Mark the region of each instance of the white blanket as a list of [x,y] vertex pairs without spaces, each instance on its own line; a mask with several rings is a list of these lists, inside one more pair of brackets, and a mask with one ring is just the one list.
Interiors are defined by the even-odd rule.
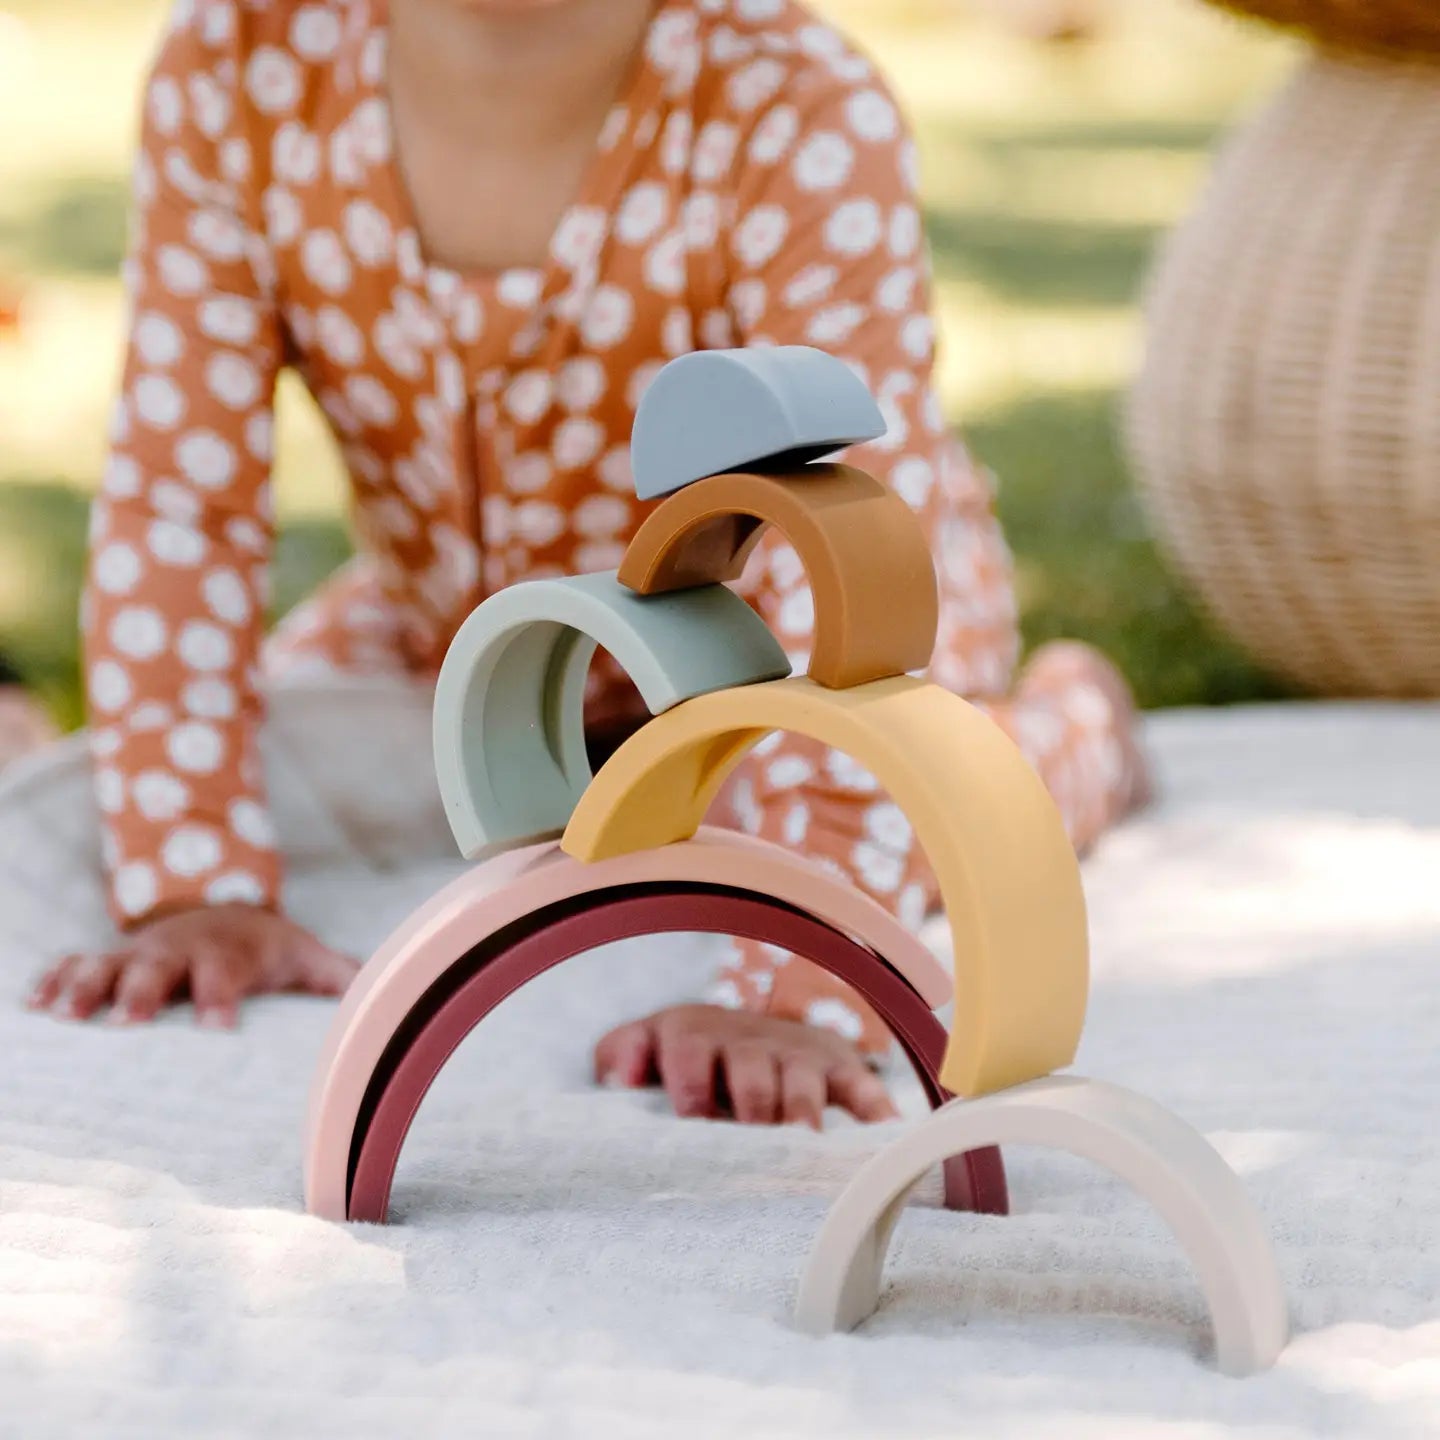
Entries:
[[[1274,1232],[1296,1336],[1272,1374],[1237,1383],[1213,1372],[1201,1297],[1184,1260],[1156,1217],[1111,1179],[1052,1152],[1010,1152],[1013,1216],[983,1219],[946,1213],[924,1192],[900,1226],[881,1312],[860,1333],[816,1342],[786,1327],[797,1272],[827,1205],[863,1156],[896,1132],[834,1122],[825,1135],[674,1120],[656,1098],[591,1088],[590,1042],[608,1024],[692,992],[706,961],[687,946],[649,944],[587,956],[526,989],[468,1040],[426,1101],[403,1154],[389,1227],[346,1227],[306,1218],[300,1207],[299,1138],[304,1097],[331,1006],[287,997],[247,1005],[238,1034],[198,1032],[184,1011],[137,1031],[63,1024],[18,1008],[41,948],[97,934],[93,828],[76,751],[61,751],[0,788],[0,1436],[424,1436],[738,1439],[983,1436],[987,1438],[1440,1436],[1440,712],[1426,707],[1296,707],[1160,717],[1151,725],[1165,799],[1151,814],[1110,838],[1086,869],[1096,947],[1092,1007],[1078,1069],[1152,1095],[1204,1130],[1242,1175]],[[299,912],[339,941],[364,948],[453,871],[425,788],[423,702],[405,700],[405,765],[372,737],[304,749],[306,704],[281,709],[272,746]],[[377,817],[343,782],[343,753],[391,787]],[[407,837],[408,851],[385,850],[383,818]]]

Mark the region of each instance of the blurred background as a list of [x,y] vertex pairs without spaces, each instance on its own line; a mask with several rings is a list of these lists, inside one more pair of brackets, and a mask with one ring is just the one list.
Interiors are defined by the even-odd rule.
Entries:
[[[1290,42],[1186,0],[819,0],[816,8],[840,22],[882,63],[919,129],[942,322],[942,387],[948,413],[999,478],[1002,516],[1017,557],[1026,638],[1032,644],[1063,633],[1096,642],[1118,659],[1147,707],[1279,697],[1287,691],[1205,621],[1150,537],[1118,444],[1118,401],[1140,353],[1139,300],[1153,249],[1194,202],[1219,138],[1267,95],[1294,61]],[[118,371],[122,318],[119,280],[139,87],[169,0],[0,0],[0,647],[67,726],[80,720],[75,618],[88,498],[101,472],[107,402]],[[346,554],[342,476],[321,424],[297,385],[282,392],[278,499],[283,521],[276,600],[282,610]]]

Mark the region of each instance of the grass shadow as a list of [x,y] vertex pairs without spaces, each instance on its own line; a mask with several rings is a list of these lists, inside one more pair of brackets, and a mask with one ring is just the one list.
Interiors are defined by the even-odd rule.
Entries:
[[1293,691],[1253,662],[1208,620],[1160,552],[1119,448],[1115,416],[1117,397],[1109,390],[1041,394],[983,414],[966,426],[970,448],[1000,476],[999,510],[1016,562],[1023,632],[1028,647],[1061,637],[1084,639],[1107,651],[1128,675],[1144,708],[1291,698]]
[[273,569],[274,587],[271,614],[272,620],[284,614],[314,590],[318,584],[354,552],[346,526],[339,520],[307,519],[283,523],[278,537]]
[[[1294,692],[1254,663],[1208,621],[1158,550],[1116,444],[1112,391],[1043,394],[979,416],[967,428],[967,439],[979,457],[1002,477],[999,511],[1016,559],[1024,638],[1031,647],[1060,636],[1085,639],[1112,655],[1134,682],[1142,705],[1152,707],[1289,698]],[[84,565],[87,499],[70,484],[19,477],[0,484],[0,555],[10,558],[1,568],[21,577],[0,600],[0,649],[67,726],[79,723],[82,713],[76,612]],[[283,614],[351,553],[350,537],[339,520],[309,519],[283,525],[275,557],[274,615]]]
[[[1214,147],[1221,128],[1209,122],[1148,120],[986,127],[950,124],[926,129],[927,146],[938,169],[975,176],[969,185],[937,184],[932,194],[953,199],[931,204],[926,219],[938,275],[978,280],[997,296],[1029,307],[1077,305],[1117,307],[1131,305],[1164,226],[1147,216],[1127,216],[1126,199],[1149,183],[1148,165],[1176,157],[1186,166],[1202,160]],[[1135,160],[1142,168],[1120,185],[1114,215],[1091,219],[1032,213],[1037,202],[1046,207],[1059,167],[1069,186],[1085,186],[1088,176],[1108,192],[1116,189],[1114,161]]]
[[969,278],[981,282],[991,293],[1030,306],[1125,306],[1134,302],[1161,232],[1160,227],[1147,225],[1098,225],[1027,218],[981,209],[931,209],[925,218],[937,275],[942,278]]
[[[80,672],[78,605],[85,564],[88,497],[69,484],[30,478],[0,479],[0,572],[12,576],[9,586],[0,586],[0,651],[66,727],[81,723],[83,712]],[[283,614],[351,553],[350,540],[341,522],[309,519],[282,525],[275,556],[273,616]]]
[[968,130],[954,132],[956,138],[997,160],[1013,159],[1022,152],[1123,151],[1149,150],[1209,152],[1225,129],[1223,124],[1205,120],[1156,118],[1128,120],[1118,119],[1087,121],[1081,119],[1061,125],[991,127],[978,135]]
[[29,271],[87,276],[112,276],[118,272],[126,247],[130,187],[127,180],[98,176],[70,176],[38,188],[30,199],[0,218],[0,248],[7,250],[21,267]]

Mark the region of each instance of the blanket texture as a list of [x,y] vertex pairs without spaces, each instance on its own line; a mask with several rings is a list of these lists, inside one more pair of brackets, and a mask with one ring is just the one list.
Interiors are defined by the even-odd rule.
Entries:
[[[881,1311],[856,1335],[808,1340],[786,1325],[798,1271],[827,1206],[865,1155],[897,1133],[833,1120],[824,1134],[675,1120],[655,1096],[591,1088],[590,1044],[607,1025],[695,992],[709,963],[700,942],[645,942],[587,956],[529,986],[466,1041],[423,1106],[402,1159],[389,1227],[340,1226],[309,1219],[300,1208],[299,1139],[310,1070],[332,1011],[327,1002],[277,997],[248,1005],[236,1034],[198,1032],[184,1009],[143,1030],[70,1025],[23,1012],[20,998],[44,953],[104,936],[82,751],[66,745],[0,782],[0,1435],[17,1437],[436,1436],[730,1440],[1063,1436],[1070,1440],[1440,1436],[1440,713],[1429,707],[1324,706],[1161,716],[1150,725],[1164,797],[1151,813],[1112,836],[1086,866],[1096,954],[1090,1019],[1076,1070],[1142,1090],[1201,1128],[1240,1172],[1274,1233],[1295,1335],[1273,1373],[1239,1383],[1214,1373],[1202,1300],[1186,1262],[1154,1213],[1111,1178],[1053,1152],[1009,1151],[1014,1215],[1002,1219],[949,1215],[924,1188],[899,1228]],[[456,869],[428,786],[423,698],[394,691],[385,699],[299,693],[277,703],[267,743],[298,913],[334,941],[364,951]],[[907,1121],[922,1112],[917,1088],[903,1080]]]

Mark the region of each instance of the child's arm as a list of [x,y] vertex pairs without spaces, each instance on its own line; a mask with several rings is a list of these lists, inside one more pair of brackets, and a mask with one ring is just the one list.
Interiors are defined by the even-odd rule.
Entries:
[[[957,649],[957,590],[965,593],[963,652],[972,666],[1003,684],[1013,662],[1015,639],[1006,555],[991,514],[988,489],[949,434],[931,385],[934,354],[928,271],[914,171],[914,145],[892,100],[872,76],[848,85],[814,74],[808,97],[789,95],[755,125],[739,189],[732,233],[729,302],[739,344],[814,344],[850,362],[877,396],[889,425],[886,436],[844,457],[896,490],[915,510],[937,553],[980,537],[939,567],[942,596],[940,655]],[[798,736],[771,736],[730,787],[733,824],[823,860],[913,925],[921,921],[931,899],[910,869],[910,826],[870,778],[846,758]],[[833,1028],[873,1054],[889,1049],[889,1033],[851,990],[812,966],[749,943],[737,945],[713,992],[720,1002]],[[815,617],[806,578],[794,549],[772,534],[752,562],[743,586],[804,673]]]
[[[935,553],[940,594],[939,633],[929,677],[953,691],[979,698],[1026,752],[1058,801],[1076,843],[1085,842],[1129,804],[1141,769],[1129,738],[1129,696],[1114,669],[1081,646],[1043,652],[1015,686],[1019,641],[1009,554],[993,511],[991,485],[949,434],[932,387],[933,331],[912,148],[892,103],[869,74],[794,88],[739,137],[740,172],[729,244],[731,344],[813,344],[850,361],[878,395],[890,425],[886,436],[846,457],[889,485],[914,508]],[[797,1118],[775,1100],[777,1072],[870,1120],[891,1113],[875,1075],[862,1088],[860,1056],[887,1052],[891,1037],[854,992],[808,962],[744,943],[718,977],[713,996],[724,1007],[682,1007],[613,1031],[597,1048],[597,1067],[633,1085],[658,1075],[682,1112],[713,1113],[722,1084],[739,1119]],[[811,741],[785,734],[760,745],[727,790],[731,823],[816,857],[915,927],[935,902],[934,880],[904,817],[858,764]],[[761,545],[744,585],[802,672],[808,661],[814,618],[806,577],[794,551],[773,534]],[[733,1096],[753,1085],[757,1099],[747,1110]]]
[[[950,434],[933,387],[934,329],[912,142],[892,101],[871,74],[806,101],[792,93],[752,131],[731,236],[730,304],[740,344],[812,344],[849,360],[876,393],[889,423],[887,435],[845,457],[895,490],[914,509],[935,554],[940,595],[939,631],[929,678],[961,694],[992,697],[991,711],[1026,751],[1059,801],[1074,839],[1084,844],[1123,810],[1132,784],[1128,699],[1123,682],[1101,658],[1084,650],[1088,666],[1044,664],[1043,675],[1058,681],[1060,668],[1075,670],[1068,689],[1024,681],[1009,700],[1019,644],[1010,557],[994,514],[991,485]],[[784,735],[762,745],[730,788],[735,824],[822,860],[915,927],[936,901],[933,878],[903,814],[857,764],[802,737]],[[872,1054],[888,1050],[891,1037],[852,991],[812,965],[745,943],[719,977],[716,996],[725,1003],[834,1028]],[[803,672],[815,618],[806,577],[792,548],[773,534],[760,546],[745,587]]]
[[125,274],[131,322],[122,387],[112,426],[112,452],[92,515],[88,580],[82,616],[96,783],[114,919],[129,935],[111,956],[61,962],[40,985],[35,999],[82,1017],[112,999],[134,1018],[145,1018],[176,991],[189,988],[223,1019],[242,993],[279,984],[334,989],[339,971],[300,930],[273,914],[280,880],[255,743],[261,708],[255,681],[273,534],[270,492],[273,390],[282,355],[281,327],[251,172],[266,160],[250,153],[235,57],[235,6],[208,1],[180,12],[148,81],[134,189],[134,228]]

